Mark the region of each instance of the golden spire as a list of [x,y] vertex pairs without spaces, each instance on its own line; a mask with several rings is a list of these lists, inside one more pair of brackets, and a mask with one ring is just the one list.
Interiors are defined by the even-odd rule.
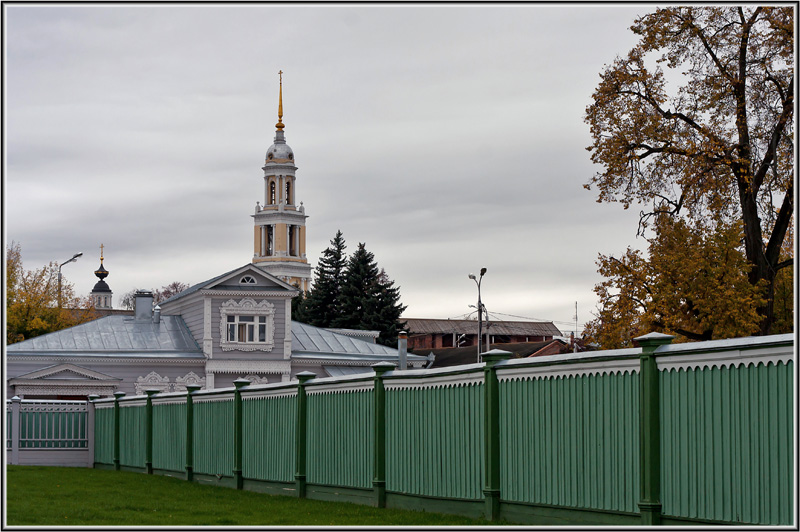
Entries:
[[282,122],[282,117],[283,113],[282,106],[282,71],[279,71],[280,86],[279,91],[279,102],[278,115],[279,119],[276,125],[277,130],[283,131],[284,125]]
[[104,245],[101,243],[100,247],[101,251],[101,265],[102,267],[103,259],[103,253]]

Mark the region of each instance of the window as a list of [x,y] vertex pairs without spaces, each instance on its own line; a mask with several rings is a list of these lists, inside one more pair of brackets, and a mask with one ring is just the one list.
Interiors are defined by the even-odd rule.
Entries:
[[239,284],[257,284],[256,279],[250,275],[246,275],[241,278],[239,282],[241,283]]
[[264,343],[266,340],[266,316],[228,315],[227,320],[228,325],[227,338],[227,342],[252,343]]
[[239,350],[244,351],[271,351],[274,345],[274,324],[275,306],[266,300],[258,302],[251,298],[245,298],[240,301],[228,300],[220,307],[221,318],[220,345],[223,351]]
[[291,183],[287,182],[286,184],[285,199],[286,204],[292,205],[291,196]]
[[274,181],[271,181],[269,187],[269,204],[275,205],[276,201],[276,185]]

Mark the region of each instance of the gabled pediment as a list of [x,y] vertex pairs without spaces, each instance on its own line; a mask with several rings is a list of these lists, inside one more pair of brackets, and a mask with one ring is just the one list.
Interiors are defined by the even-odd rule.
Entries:
[[120,381],[120,379],[89,369],[72,364],[67,363],[48,367],[15,377],[15,379],[36,380],[107,380]]
[[294,291],[298,289],[266,272],[262,269],[252,264],[247,265],[227,273],[203,286],[203,289],[210,290],[227,289],[276,290],[289,290]]

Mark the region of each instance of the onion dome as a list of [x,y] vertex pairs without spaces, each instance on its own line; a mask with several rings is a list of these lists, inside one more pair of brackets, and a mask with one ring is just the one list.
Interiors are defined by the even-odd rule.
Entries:
[[100,279],[94,286],[91,293],[102,292],[106,292],[110,293],[111,291],[108,285],[104,280],[108,275],[110,273],[104,268],[103,263],[103,256],[101,250],[101,263],[98,269],[93,273]]

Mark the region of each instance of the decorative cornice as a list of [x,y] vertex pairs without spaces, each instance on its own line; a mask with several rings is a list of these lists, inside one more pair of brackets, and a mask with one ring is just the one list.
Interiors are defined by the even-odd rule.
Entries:
[[298,210],[281,210],[265,208],[255,214],[251,215],[254,219],[256,225],[265,225],[268,223],[285,223],[304,226],[306,220],[309,216]]
[[271,385],[262,385],[271,387],[262,389],[261,385],[255,385],[259,388],[255,391],[249,390],[245,391],[242,396],[243,400],[263,399],[267,399],[283,397],[291,397],[297,395],[297,389],[296,385],[287,386],[283,382],[281,386],[274,383]]
[[66,384],[53,386],[49,383],[46,384],[38,383],[34,385],[14,385],[14,393],[18,395],[88,395],[90,394],[109,395],[117,390],[117,386],[112,384],[100,384],[101,381],[95,381],[99,384],[74,385],[70,385]]
[[306,388],[307,395],[357,392],[370,391],[374,390],[374,375],[370,377],[362,380],[352,381],[339,381],[316,385],[309,383]]
[[7,355],[7,362],[63,362],[68,361],[74,363],[96,363],[100,361],[104,364],[123,364],[128,365],[134,362],[151,364],[156,365],[179,365],[190,364],[202,366],[206,363],[206,358],[161,358],[157,356],[150,355],[119,357],[112,355],[107,356],[99,354],[95,356],[77,355],[64,354],[62,355],[27,355],[19,356]]
[[499,381],[513,380],[536,379],[570,377],[600,374],[601,375],[617,373],[639,373],[640,365],[639,357],[631,358],[596,361],[580,361],[572,363],[543,365],[539,366],[511,367],[497,366],[497,376]]
[[282,360],[268,361],[244,360],[228,360],[214,359],[208,361],[206,365],[206,372],[211,373],[258,373],[281,374],[291,372],[291,365],[289,361]]
[[388,376],[384,379],[384,386],[386,390],[407,389],[419,389],[428,388],[465,386],[483,384],[484,380],[483,371],[473,372],[468,373],[457,373],[438,376],[429,376],[426,378],[392,378]]
[[[292,365],[303,366],[317,366],[321,365],[330,366],[346,366],[369,367],[374,364],[380,362],[390,362],[397,363],[397,359],[389,357],[380,359],[376,358],[365,360],[342,360],[331,358],[322,358],[322,354],[319,358],[299,358],[291,357]],[[426,359],[419,361],[407,362],[414,367],[418,368],[428,362]]]
[[225,402],[232,402],[234,398],[234,392],[230,392],[223,395],[207,395],[209,396],[197,395],[193,396],[193,403],[197,404],[198,403]]
[[139,395],[134,395],[130,399],[126,398],[119,400],[120,408],[135,407],[141,407],[146,406],[147,402],[146,397]]
[[793,346],[771,346],[767,347],[742,350],[734,349],[723,351],[692,353],[693,354],[657,355],[655,359],[659,370],[663,371],[697,369],[746,366],[750,364],[758,365],[762,364],[767,365],[771,363],[775,364],[782,363],[786,364],[794,359]]
[[275,290],[253,291],[246,291],[234,289],[230,290],[218,289],[200,289],[201,294],[210,296],[231,297],[247,297],[252,298],[256,297],[260,298],[265,297],[291,298],[297,295],[298,291],[294,290],[286,290],[282,289],[279,291]]

